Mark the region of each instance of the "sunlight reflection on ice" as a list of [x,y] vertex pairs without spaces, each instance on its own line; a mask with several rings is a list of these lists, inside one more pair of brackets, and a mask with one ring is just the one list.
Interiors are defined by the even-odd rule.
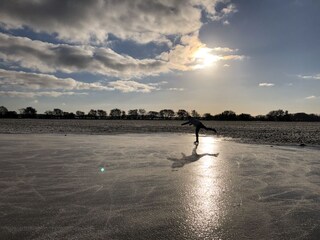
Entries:
[[212,137],[204,137],[201,139],[201,143],[198,148],[198,152],[204,153],[207,154],[202,160],[202,166],[207,168],[213,165],[214,158],[210,155],[218,153],[217,152],[217,141]]
[[192,231],[200,238],[207,236],[213,228],[217,228],[219,225],[219,220],[221,213],[218,205],[220,196],[220,191],[217,180],[218,165],[215,164],[215,157],[211,155],[216,152],[218,142],[212,137],[202,137],[198,150],[199,154],[204,153],[208,154],[201,159],[198,165],[194,165],[192,170],[195,177],[194,179],[190,179],[191,183],[187,185],[190,189],[186,190],[187,194],[185,203],[187,215],[187,223]]

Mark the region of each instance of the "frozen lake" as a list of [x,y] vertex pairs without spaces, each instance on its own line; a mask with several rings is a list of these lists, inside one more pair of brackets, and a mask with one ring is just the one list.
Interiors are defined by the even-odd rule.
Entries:
[[193,145],[194,135],[185,133],[170,133],[160,134],[145,134],[95,135],[13,134],[0,134],[0,239],[319,239],[320,233],[320,150],[316,148],[243,144],[230,141],[214,136],[201,136],[198,148]]

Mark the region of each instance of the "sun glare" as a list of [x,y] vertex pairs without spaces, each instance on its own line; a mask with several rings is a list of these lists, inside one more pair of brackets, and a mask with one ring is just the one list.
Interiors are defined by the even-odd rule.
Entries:
[[215,63],[220,59],[220,56],[215,55],[211,53],[212,49],[204,47],[200,47],[194,54],[194,58],[197,64],[196,64],[194,68],[196,69],[200,69],[205,68],[211,66]]

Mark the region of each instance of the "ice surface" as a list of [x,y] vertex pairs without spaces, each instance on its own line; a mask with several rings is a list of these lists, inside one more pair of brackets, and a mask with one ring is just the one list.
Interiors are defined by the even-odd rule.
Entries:
[[199,147],[193,145],[194,138],[192,134],[167,134],[82,135],[0,134],[0,239],[319,239],[320,233],[320,150],[315,148],[273,147],[265,145],[242,144],[223,140],[213,136],[201,136]]

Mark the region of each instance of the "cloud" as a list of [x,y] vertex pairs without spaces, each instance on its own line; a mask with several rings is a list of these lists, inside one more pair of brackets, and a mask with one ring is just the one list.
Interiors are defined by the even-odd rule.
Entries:
[[[80,82],[75,80],[71,78],[58,78],[52,75],[35,73],[30,73],[19,71],[12,71],[0,69],[0,85],[3,89],[5,88],[9,89],[7,92],[7,96],[27,97],[44,96],[51,96],[50,94],[43,94],[43,92],[33,92],[29,93],[25,92],[10,91],[13,89],[30,90],[73,90],[77,91],[82,90],[105,91],[110,91],[117,90],[125,93],[134,92],[149,92],[159,90],[161,85],[167,84],[167,82],[163,81],[156,83],[150,83],[146,84],[137,82],[136,81],[120,80],[110,82],[103,84],[99,82],[89,83]],[[2,96],[5,96],[5,91],[2,91]],[[51,92],[54,97],[57,92]],[[60,95],[64,95],[63,93]]]
[[138,82],[133,81],[117,80],[119,81],[110,82],[108,85],[112,88],[116,90],[118,90],[125,93],[134,92],[139,92],[148,93],[152,91],[157,89],[156,87],[149,84],[138,83]]
[[[164,52],[154,59],[136,59],[127,55],[122,55],[115,52],[111,48],[95,47],[83,45],[53,44],[30,39],[25,37],[18,37],[0,33],[0,58],[7,62],[18,65],[25,68],[44,73],[53,73],[59,71],[67,73],[80,72],[86,72],[108,76],[116,77],[128,80],[132,78],[139,78],[147,76],[154,76],[175,70],[184,71],[188,71],[193,70],[198,63],[195,55],[198,50],[205,47],[209,52],[218,51],[222,53],[227,53],[238,50],[224,47],[212,48],[208,48],[198,39],[198,32],[181,37],[180,43],[167,52]],[[230,60],[243,60],[245,57],[241,55],[214,55],[217,61]]]
[[[238,54],[238,49],[233,49],[226,46],[208,46],[199,39],[199,32],[205,21],[210,19],[229,26],[230,22],[226,18],[237,11],[235,5],[229,4],[228,0],[120,0],[66,0],[62,1],[48,0],[32,0],[28,1],[18,0],[1,0],[0,5],[0,28],[10,30],[4,32],[25,35],[29,37],[14,36],[7,34],[0,33],[0,57],[8,69],[21,69],[26,72],[0,69],[0,96],[22,98],[53,97],[86,95],[95,91],[118,91],[124,93],[131,93],[135,92],[148,93],[162,89],[166,91],[184,91],[184,88],[163,86],[167,82],[153,83],[145,83],[142,78],[148,76],[155,76],[173,71],[193,71],[198,63],[194,55],[201,48],[206,48],[222,62],[228,67],[230,62],[242,60],[246,57]],[[121,46],[132,41],[138,44],[146,44],[152,42],[160,45],[164,52],[154,51],[159,56],[138,59],[117,51],[110,43],[113,39],[120,39]],[[81,82],[72,78],[83,72],[110,77],[118,80],[91,83]],[[68,78],[62,78],[57,76],[65,75],[60,73],[75,74]],[[217,3],[223,3],[223,7],[216,9]],[[45,39],[52,42],[39,41],[34,39]],[[13,29],[23,29],[18,31],[9,31]],[[163,49],[163,43],[168,45]]]
[[[35,0],[27,1],[19,0],[15,1],[3,0],[0,4],[0,27],[10,30],[26,28],[34,32],[28,36],[36,38],[44,33],[50,34],[49,40],[61,40],[59,44],[46,42],[23,37],[0,33],[0,58],[8,68],[28,69],[28,73],[24,72],[1,70],[0,81],[1,86],[12,92],[16,88],[38,90],[54,90],[58,89],[73,90],[118,90],[124,92],[150,92],[159,89],[160,83],[152,83],[146,84],[134,81],[131,79],[140,79],[147,76],[155,76],[173,71],[190,71],[196,69],[200,62],[194,55],[199,49],[204,48],[211,52],[217,51],[220,55],[213,55],[217,61],[242,60],[244,56],[232,54],[238,50],[225,47],[209,48],[199,40],[199,30],[205,24],[201,21],[227,21],[226,18],[237,11],[236,6],[228,0],[157,0],[153,1],[135,0],[94,0],[90,1],[74,0],[57,1],[51,0]],[[109,40],[111,35],[123,40],[133,41],[139,44],[145,44],[151,42],[159,44],[167,44],[168,48],[154,58],[137,59],[127,55],[118,53],[110,48]],[[69,74],[83,72],[116,78],[120,80],[110,82],[83,83],[71,78],[57,78],[51,74],[61,72]]]
[[45,73],[50,73],[58,71],[69,73],[76,72],[88,72],[92,73],[125,78],[134,77],[139,77],[147,75],[156,75],[160,73],[169,71],[166,63],[158,59],[145,59],[139,60],[126,55],[121,55],[115,52],[111,48],[94,47],[82,45],[53,44],[34,40],[24,37],[16,37],[0,33],[0,58],[5,61],[15,63],[23,67]]
[[304,79],[309,79],[320,80],[320,74],[315,74],[317,75],[298,75],[299,78]]
[[[108,34],[111,33],[122,39],[131,39],[139,43],[156,42],[169,42],[167,36],[174,35],[185,35],[198,30],[202,27],[201,15],[204,14],[210,19],[214,21],[219,21],[224,19],[237,11],[236,6],[225,0],[159,0],[155,1],[135,0],[93,0],[89,1],[71,0],[60,1],[48,0],[36,0],[28,1],[18,0],[14,1],[8,0],[2,0],[0,3],[0,24],[7,29],[18,29],[27,26],[35,32],[45,32],[51,34],[56,34],[59,39],[74,42],[103,42],[108,38]],[[216,8],[217,4],[224,5],[217,12]]]
[[3,89],[4,87],[9,88],[16,88],[37,90],[42,89],[48,89],[55,90],[59,89],[68,90],[112,90],[112,89],[98,82],[90,83],[86,83],[77,81],[71,78],[58,78],[52,75],[35,73],[31,73],[19,71],[13,71],[0,69],[0,85]]
[[230,25],[230,22],[228,20],[224,20],[223,23],[223,25]]
[[[159,57],[162,61],[167,61],[168,67],[171,70],[189,71],[191,70],[198,69],[198,66],[204,64],[200,62],[209,60],[213,62],[222,61],[227,61],[242,60],[246,58],[245,56],[241,55],[222,55],[222,53],[227,53],[231,52],[238,51],[237,49],[232,49],[224,47],[210,48],[201,42],[198,36],[198,32],[184,36],[181,39],[181,43],[173,47],[170,51],[162,53]],[[202,51],[205,56],[198,56],[199,51]],[[212,52],[220,52],[220,55],[216,55]],[[205,57],[202,59],[200,58]]]
[[162,60],[167,61],[168,64],[170,69],[181,70],[179,71],[184,71],[193,70],[192,65],[195,65],[195,60],[194,56],[195,52],[199,50],[201,47],[205,47],[205,44],[201,43],[201,42],[198,37],[198,33],[194,33],[194,34],[187,35],[182,37],[180,41],[180,44],[178,44],[168,52],[163,53],[158,57]]
[[309,100],[316,99],[319,98],[313,95],[311,96],[309,96],[305,98],[305,99]]
[[159,81],[161,82],[152,83],[148,83],[149,86],[159,86],[164,85],[168,83],[167,81]]
[[223,16],[228,15],[238,12],[238,11],[235,4],[231,4],[227,5],[224,9],[223,7],[222,11],[224,14],[225,15]]
[[225,60],[243,60],[247,57],[246,56],[240,55],[225,55],[227,56],[222,56],[222,58],[220,59]]
[[212,49],[213,51],[220,52],[235,52],[239,50],[237,49],[233,49],[225,47],[216,47]]
[[170,88],[167,90],[172,91],[184,91],[184,88]]
[[206,10],[209,18],[210,18],[215,21],[223,21],[223,24],[226,20],[226,18],[235,13],[238,11],[235,4],[231,4],[230,1],[226,0],[227,1],[216,1],[216,3],[214,11],[210,10],[212,5],[211,6],[212,1],[208,0],[204,0],[203,3],[203,5],[207,7]]
[[9,97],[27,98],[31,98],[44,96],[49,97],[59,97],[65,95],[69,96],[74,95],[87,95],[87,93],[68,92],[59,92],[55,91],[45,92],[27,92],[9,91],[0,91],[0,96]]
[[262,87],[272,87],[276,85],[273,83],[259,83],[259,86]]

